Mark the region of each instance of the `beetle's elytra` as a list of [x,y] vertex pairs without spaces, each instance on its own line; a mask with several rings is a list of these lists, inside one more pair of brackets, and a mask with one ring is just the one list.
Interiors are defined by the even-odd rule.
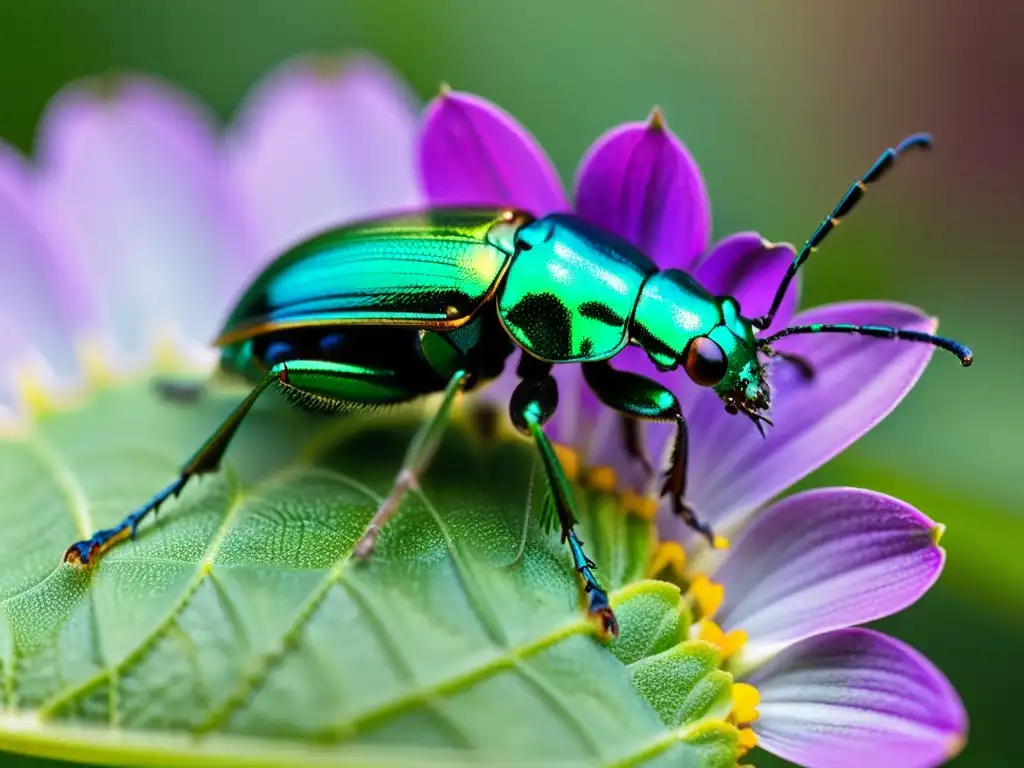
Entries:
[[[509,403],[512,423],[535,442],[561,532],[583,584],[590,611],[607,635],[617,634],[616,618],[575,533],[571,489],[543,427],[557,407],[557,388],[551,373],[553,365],[579,363],[595,396],[622,415],[625,441],[635,419],[675,422],[676,439],[662,494],[671,498],[673,511],[711,540],[713,535],[686,503],[687,426],[675,394],[646,377],[613,368],[610,361],[629,343],[641,347],[661,371],[681,367],[697,384],[715,388],[728,412],[745,414],[760,430],[771,401],[763,358],[789,359],[810,374],[806,363],[771,349],[776,338],[799,333],[850,333],[928,343],[951,351],[969,366],[972,352],[958,343],[919,332],[876,326],[824,325],[790,327],[759,339],[754,334],[769,327],[789,284],[810,253],[905,149],[928,146],[928,137],[916,134],[885,153],[851,188],[800,251],[780,285],[769,313],[759,318],[746,318],[734,298],[712,296],[687,273],[659,268],[630,243],[568,214],[537,219],[518,210],[441,209],[361,223],[326,232],[285,253],[257,277],[232,311],[216,343],[222,348],[221,367],[254,383],[252,392],[185,464],[179,477],[120,523],[68,548],[64,560],[87,565],[120,540],[134,534],[142,518],[184,487],[190,476],[215,471],[238,427],[264,388],[277,383],[298,402],[325,408],[405,402],[429,393],[444,391],[440,410],[422,428],[422,436],[444,427],[456,395],[497,376],[515,350],[522,350],[517,372],[521,380]],[[353,555],[365,559],[404,492],[429,461],[431,440],[417,440],[389,496],[380,506],[354,550]]]

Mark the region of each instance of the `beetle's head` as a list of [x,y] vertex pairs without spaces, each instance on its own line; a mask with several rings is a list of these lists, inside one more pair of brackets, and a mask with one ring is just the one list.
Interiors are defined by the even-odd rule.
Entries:
[[770,394],[764,366],[759,358],[759,348],[752,323],[741,315],[739,305],[733,298],[712,296],[687,274],[678,270],[665,270],[651,276],[645,283],[635,310],[631,328],[633,341],[644,349],[657,367],[664,371],[682,368],[695,383],[714,389],[730,413],[743,413],[761,427],[770,404]]
[[732,414],[741,413],[749,418],[762,430],[762,423],[770,423],[764,414],[770,407],[771,394],[765,367],[759,357],[759,349],[752,324],[740,315],[739,306],[733,298],[723,298],[721,302],[722,322],[705,334],[692,339],[684,351],[680,364],[690,378],[700,385],[712,387],[722,400],[726,411]]

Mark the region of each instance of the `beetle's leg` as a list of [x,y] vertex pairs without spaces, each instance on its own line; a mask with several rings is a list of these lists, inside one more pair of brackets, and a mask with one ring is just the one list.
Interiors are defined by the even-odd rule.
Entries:
[[641,440],[639,425],[639,421],[631,416],[623,413],[619,415],[622,430],[623,446],[630,457],[639,462],[648,478],[654,477],[655,471],[646,453]]
[[460,369],[450,378],[437,411],[421,426],[407,449],[402,466],[397,475],[390,494],[382,501],[353,550],[353,557],[363,559],[371,555],[380,532],[388,521],[396,512],[405,493],[416,487],[419,479],[434,455],[444,431],[450,420],[451,410],[458,394],[463,390],[471,377],[470,371]]
[[272,368],[182,468],[179,477],[113,527],[97,531],[88,539],[74,543],[65,551],[64,560],[85,565],[124,539],[134,536],[138,526],[145,517],[159,508],[169,497],[178,495],[192,476],[217,471],[219,463],[236,431],[261,393],[272,383],[287,380],[287,363],[280,363]]
[[525,356],[519,370],[520,375],[529,375],[516,388],[510,402],[510,414],[514,425],[523,433],[532,437],[539,452],[552,503],[561,526],[562,541],[568,543],[575,568],[582,579],[588,603],[588,613],[597,619],[603,633],[614,637],[618,635],[618,626],[606,593],[593,574],[595,563],[587,557],[583,550],[583,544],[574,531],[575,519],[570,485],[553,447],[543,430],[543,425],[554,413],[558,400],[557,386],[550,374],[550,364],[543,364]]
[[652,421],[670,421],[676,423],[676,432],[671,461],[662,490],[662,495],[671,495],[674,513],[682,518],[687,525],[702,534],[714,546],[715,537],[709,525],[701,520],[685,501],[688,448],[687,425],[677,398],[672,392],[649,378],[633,373],[615,370],[607,361],[583,364],[584,377],[588,385],[602,403],[615,410],[637,419]]

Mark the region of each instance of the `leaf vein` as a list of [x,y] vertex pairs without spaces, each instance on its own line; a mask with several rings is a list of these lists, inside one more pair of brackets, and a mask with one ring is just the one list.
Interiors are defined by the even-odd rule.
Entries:
[[62,456],[37,434],[24,441],[27,447],[51,474],[58,490],[66,505],[79,536],[84,539],[92,535],[95,528],[89,509],[89,502],[81,485]]
[[389,701],[367,709],[318,734],[316,738],[333,739],[365,729],[367,725],[396,715],[422,703],[426,699],[455,692],[477,681],[488,677],[497,672],[513,668],[519,660],[529,658],[571,637],[594,632],[594,627],[586,617],[579,617],[530,642],[511,647],[481,663],[455,673],[431,685],[409,691]]
[[560,716],[563,722],[571,728],[576,734],[590,756],[599,757],[602,753],[601,744],[594,739],[583,720],[561,692],[553,686],[529,664],[527,660],[516,660],[515,669],[519,675],[536,689]]
[[240,490],[237,485],[232,483],[233,495],[215,532],[204,556],[197,564],[196,570],[191,580],[163,620],[157,623],[152,632],[141,640],[138,645],[119,662],[112,666],[106,666],[95,675],[87,679],[65,692],[54,697],[40,706],[38,711],[42,717],[52,716],[60,707],[89,692],[106,680],[116,677],[122,671],[138,660],[172,625],[186,608],[193,596],[197,593],[212,569],[212,563],[218,553],[231,523],[246,497]]
[[509,644],[508,638],[491,604],[476,586],[478,582],[473,576],[467,563],[463,558],[457,544],[441,514],[421,489],[417,489],[417,493],[435,522],[443,538],[450,553],[468,603],[490,639],[500,648],[507,648]]

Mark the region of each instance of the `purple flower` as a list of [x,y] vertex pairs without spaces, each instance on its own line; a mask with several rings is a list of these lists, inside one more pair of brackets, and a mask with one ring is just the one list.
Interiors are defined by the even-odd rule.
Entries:
[[172,341],[201,360],[208,360],[208,346],[235,294],[259,267],[287,245],[328,225],[422,204],[414,164],[417,103],[403,83],[375,59],[360,57],[345,61],[298,61],[279,68],[248,96],[228,130],[220,133],[202,106],[166,84],[142,77],[70,86],[55,98],[44,116],[37,143],[38,157],[32,165],[7,146],[0,145],[0,303],[0,333],[7,361],[0,382],[0,407],[12,408],[25,381],[63,382],[87,372],[89,356],[98,352],[110,363],[134,364],[153,355],[153,345]]
[[[688,502],[718,531],[735,539],[726,555],[710,549],[666,511],[658,520],[663,541],[652,563],[652,575],[677,570],[697,615],[694,633],[721,646],[738,680],[734,722],[753,726],[762,747],[807,766],[930,766],[957,752],[966,732],[966,716],[956,692],[933,665],[911,649],[882,635],[849,627],[885,616],[912,604],[937,580],[945,558],[938,542],[942,528],[902,501],[864,490],[836,488],[805,492],[772,504],[773,498],[849,445],[888,414],[916,382],[933,353],[932,347],[848,336],[800,336],[781,340],[776,348],[806,357],[816,374],[809,382],[791,364],[777,363],[771,371],[773,428],[764,440],[746,419],[731,418],[713,390],[701,390],[680,373],[658,373],[642,351],[630,347],[616,358],[616,365],[656,378],[679,395],[690,429]],[[569,210],[632,241],[662,267],[688,270],[713,293],[734,295],[751,318],[766,311],[794,251],[750,233],[738,233],[710,246],[710,202],[696,162],[655,111],[646,122],[623,125],[600,137],[587,152],[577,174],[574,206],[570,206],[547,155],[511,116],[479,97],[445,91],[429,106],[420,138],[420,167],[431,204],[513,205],[538,215]],[[578,366],[557,366],[561,407],[547,427],[553,439],[576,453],[592,486],[621,491],[626,506],[653,515],[656,486],[623,448],[613,415],[584,387]],[[777,317],[776,328],[794,322],[882,324],[932,332],[936,322],[914,308],[883,302],[857,302],[818,307],[795,316],[798,289],[794,283]],[[652,425],[644,430],[647,455],[666,463],[670,425]],[[493,385],[494,397],[507,402],[513,379],[504,376]]]

